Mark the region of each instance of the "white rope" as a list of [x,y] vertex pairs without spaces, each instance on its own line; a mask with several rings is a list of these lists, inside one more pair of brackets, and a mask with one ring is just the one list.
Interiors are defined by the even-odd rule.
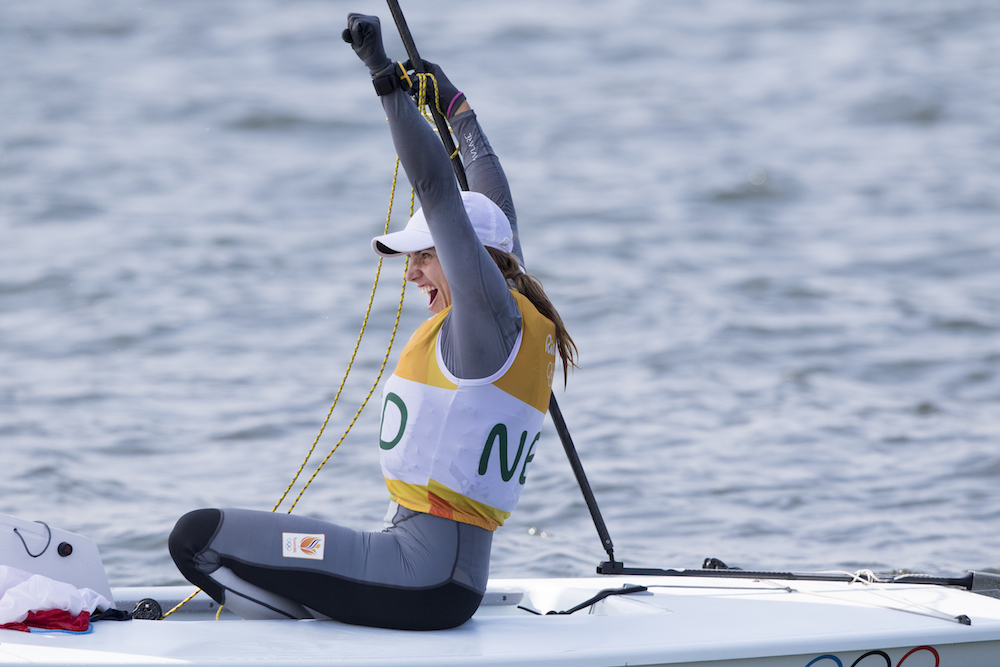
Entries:
[[[924,604],[912,601],[897,593],[881,588],[870,588],[868,592],[900,604],[908,605],[914,609],[902,608],[860,600],[848,599],[836,594],[822,593],[797,589],[783,585],[775,581],[774,585],[776,589],[856,604],[897,611],[944,620],[962,624],[960,618],[932,608]],[[859,583],[863,586],[870,587],[878,582],[878,577],[870,570],[859,570],[853,573],[844,571],[827,571],[822,574],[841,574],[852,577],[850,584]]]

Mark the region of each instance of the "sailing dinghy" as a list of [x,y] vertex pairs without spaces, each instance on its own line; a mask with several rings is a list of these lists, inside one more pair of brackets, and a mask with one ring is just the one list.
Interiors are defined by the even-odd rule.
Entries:
[[419,632],[353,626],[330,620],[241,621],[201,592],[165,618],[166,613],[195,591],[191,586],[110,588],[96,545],[85,537],[37,523],[0,515],[0,562],[97,592],[111,600],[117,609],[133,613],[133,620],[92,622],[87,633],[0,631],[0,664],[63,665],[259,665],[266,667],[315,665],[392,666],[441,665],[603,667],[645,665],[700,667],[845,667],[995,667],[1000,661],[1000,575],[971,572],[959,579],[911,575],[886,578],[867,573],[753,572],[730,568],[711,558],[699,569],[664,570],[629,568],[614,560],[601,563],[594,578],[493,579],[479,609],[470,621],[455,629]]

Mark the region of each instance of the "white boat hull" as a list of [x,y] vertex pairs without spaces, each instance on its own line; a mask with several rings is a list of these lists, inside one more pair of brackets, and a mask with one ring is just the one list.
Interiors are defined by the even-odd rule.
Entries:
[[[332,621],[240,621],[224,612],[216,622],[214,603],[202,595],[165,620],[102,621],[87,635],[43,634],[0,631],[0,664],[82,665],[87,664],[124,665],[181,664],[190,665],[251,664],[266,666],[339,665],[471,665],[494,666],[572,665],[578,667],[633,665],[773,667],[996,667],[1000,662],[1000,600],[945,586],[679,577],[606,576],[582,579],[542,579],[492,580],[485,603],[469,623],[452,630],[427,632],[397,631],[351,626]],[[194,590],[185,586],[113,590],[120,608],[150,596],[166,606]],[[647,586],[648,591],[609,597],[571,615],[536,615],[519,607],[542,611],[570,609],[601,590],[625,584]],[[972,621],[968,626],[953,620],[962,614]]]

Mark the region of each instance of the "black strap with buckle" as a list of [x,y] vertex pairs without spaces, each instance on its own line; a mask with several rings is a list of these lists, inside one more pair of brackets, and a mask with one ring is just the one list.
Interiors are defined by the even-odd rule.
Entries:
[[372,80],[376,92],[380,97],[391,93],[400,88],[408,92],[412,87],[412,81],[401,63],[397,62],[374,76]]

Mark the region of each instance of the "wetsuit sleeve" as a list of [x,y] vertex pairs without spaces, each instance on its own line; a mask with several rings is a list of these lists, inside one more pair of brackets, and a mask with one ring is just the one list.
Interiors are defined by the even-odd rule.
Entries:
[[442,328],[442,350],[447,369],[457,377],[469,379],[490,376],[502,367],[511,351],[521,326],[520,314],[506,281],[478,238],[467,217],[452,167],[443,145],[420,114],[411,98],[402,90],[380,97],[389,122],[395,148],[409,180],[419,199],[451,292],[452,308]]
[[470,190],[486,195],[503,210],[509,221],[513,232],[513,253],[524,263],[517,223],[517,218],[508,182],[499,160],[482,130],[474,111],[470,110],[454,116],[449,121],[456,138],[465,170]]

